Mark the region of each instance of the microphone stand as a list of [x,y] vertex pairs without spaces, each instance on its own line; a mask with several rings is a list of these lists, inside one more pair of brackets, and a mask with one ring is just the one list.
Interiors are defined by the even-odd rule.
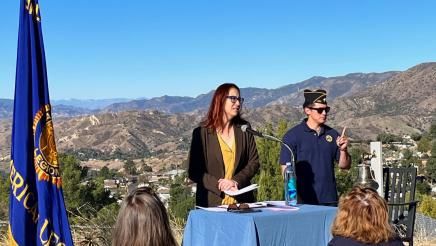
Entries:
[[284,142],[278,138],[264,133],[261,133],[261,136],[266,139],[275,141],[280,143],[288,149],[291,154],[291,163],[293,166],[295,171],[295,159],[294,154],[292,150],[289,145],[288,145]]
[[[245,126],[245,127],[241,129],[245,132],[247,131],[252,133],[255,136],[261,137],[266,139],[275,141],[280,143],[288,149],[291,154],[291,164],[295,173],[296,170],[295,167],[295,157],[293,152],[289,145],[288,145],[284,142],[278,138],[274,136],[269,135],[264,133],[259,132]],[[286,179],[284,170],[282,174],[282,175],[284,179]]]

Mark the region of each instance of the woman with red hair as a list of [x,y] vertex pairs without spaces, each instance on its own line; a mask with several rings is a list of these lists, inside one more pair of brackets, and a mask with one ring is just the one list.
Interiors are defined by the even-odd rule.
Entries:
[[206,207],[245,202],[254,202],[255,198],[253,192],[247,192],[235,197],[230,197],[223,192],[229,190],[237,190],[250,185],[250,180],[257,172],[259,168],[258,154],[253,134],[241,131],[241,126],[249,123],[240,117],[240,111],[244,100],[240,95],[240,89],[234,84],[226,83],[219,86],[214,93],[206,118],[200,124],[193,132],[191,146],[188,161],[188,170],[189,178],[197,184],[196,199],[196,205]]

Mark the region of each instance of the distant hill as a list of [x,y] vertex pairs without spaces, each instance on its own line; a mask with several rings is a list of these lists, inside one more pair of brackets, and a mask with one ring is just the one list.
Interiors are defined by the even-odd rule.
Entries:
[[404,72],[398,74],[382,82],[369,87],[351,96],[339,98],[332,103],[332,107],[335,108],[337,113],[332,114],[335,122],[341,122],[362,131],[366,132],[360,135],[367,135],[371,132],[376,133],[376,132],[387,131],[398,134],[410,133],[412,131],[420,131],[427,130],[431,122],[435,120],[436,112],[436,97],[434,96],[436,92],[436,63],[424,63],[411,68]]
[[[324,88],[328,90],[328,101],[332,109],[327,123],[340,131],[344,125],[348,127],[347,134],[355,139],[375,139],[378,133],[387,132],[399,135],[417,133],[427,130],[431,122],[435,120],[436,112],[436,63],[424,63],[411,68],[404,72],[371,73],[371,74],[356,73],[331,78],[315,77],[302,82],[275,89],[243,88],[241,93],[246,99],[247,103],[243,109],[243,116],[252,123],[253,127],[260,128],[269,123],[275,126],[281,118],[293,123],[298,122],[304,117],[301,107],[303,101],[302,90],[306,88]],[[55,129],[58,150],[62,152],[69,150],[90,149],[110,154],[119,152],[126,153],[136,153],[153,156],[170,155],[185,156],[190,143],[192,129],[200,122],[210,101],[212,91],[194,98],[188,97],[173,97],[167,96],[145,100],[137,100],[130,102],[113,104],[102,111],[92,111],[88,114],[72,117],[61,117],[59,113],[54,117]],[[0,122],[0,158],[5,160],[9,157],[11,120],[3,118]],[[1,105],[0,109],[11,110],[12,101],[0,100]],[[75,114],[80,113],[82,109],[76,108]],[[159,110],[145,109],[147,107],[159,108]],[[189,111],[182,113],[172,113],[172,111]],[[59,111],[68,111],[59,107]]]
[[[118,112],[130,110],[136,110],[151,109],[160,111],[164,112],[167,111],[172,112],[176,112],[181,111],[180,105],[191,102],[195,98],[190,97],[166,96],[153,98],[148,100],[147,99],[116,103],[109,105],[103,109],[103,112]],[[191,111],[196,108],[192,107],[187,111]]]
[[[97,113],[102,109],[107,106],[115,103],[131,101],[132,99],[115,98],[117,99],[72,99],[54,100],[50,100],[53,107],[52,111],[54,116],[60,116],[69,117],[83,115],[87,115]],[[0,99],[0,119],[8,119],[12,118],[13,112],[13,99]]]
[[429,116],[434,115],[436,108],[436,63],[424,63],[411,68],[404,72],[396,75],[378,84],[369,87],[353,95],[353,97],[343,98],[340,102],[344,103],[350,111],[350,116],[357,116],[373,114],[392,115],[392,116],[406,114],[412,116]]
[[[302,88],[326,88],[329,92],[329,99],[331,100],[337,97],[350,95],[370,85],[377,83],[393,76],[399,72],[386,72],[384,73],[355,73],[342,76],[328,78],[322,77],[314,77],[298,83],[288,85],[274,89],[254,88],[241,88],[241,94],[245,98],[244,107],[253,108],[263,107],[269,105],[285,104],[294,106],[302,102]],[[77,99],[59,100],[52,100],[53,110],[53,115],[67,117],[96,114],[107,112],[121,112],[131,110],[156,110],[167,113],[183,113],[206,109],[210,103],[214,91],[194,97],[165,96],[148,99],[129,100],[131,99],[117,99],[81,100]],[[7,99],[0,99],[0,118],[11,118],[13,110],[13,100]]]
[[331,77],[327,78],[321,77],[315,77],[299,83],[289,85],[276,89],[277,94],[281,96],[276,100],[267,104],[285,104],[297,106],[301,106],[304,100],[302,90],[307,88],[311,89],[320,88],[327,90],[328,94],[328,100],[331,101],[338,97],[344,97],[352,95],[368,87],[390,78],[400,72],[387,72],[383,73],[353,73],[343,76]]
[[57,145],[60,149],[71,149],[90,148],[97,149],[104,152],[113,153],[114,151],[143,153],[165,151],[176,151],[179,145],[186,145],[193,126],[193,122],[198,122],[201,116],[194,114],[172,114],[174,115],[163,114],[157,111],[148,110],[150,111],[131,111],[116,113],[105,113],[97,115],[86,116],[71,118],[57,118],[54,123],[62,127],[56,127]]
[[[288,85],[274,89],[251,88],[241,88],[241,95],[245,98],[244,107],[253,108],[263,107],[268,105],[285,104],[294,106],[300,104],[302,99],[302,95],[301,90],[305,88],[324,88],[328,90],[330,100],[340,96],[345,96],[350,95],[366,87],[387,79],[399,72],[386,72],[384,73],[355,73],[342,76],[328,78],[322,77],[316,77],[297,83]],[[139,110],[152,109],[167,113],[179,113],[190,112],[196,110],[201,110],[207,108],[215,91],[211,91],[205,94],[200,95],[194,98],[190,97],[182,97],[166,96],[148,99],[117,103],[108,106],[102,111],[107,112],[119,112],[129,110]]]
[[12,117],[13,109],[13,100],[9,99],[0,99],[0,119],[3,118],[10,118]]
[[97,110],[102,109],[108,106],[109,105],[116,103],[125,102],[131,101],[133,99],[123,98],[114,98],[112,99],[67,99],[51,100],[51,104],[53,105],[57,105],[72,106],[77,108],[81,108],[91,110]]
[[[98,110],[93,110],[85,108],[76,107],[76,106],[57,104],[53,104],[52,103],[53,107],[52,111],[54,116],[60,116],[71,117],[75,116],[92,114],[93,113],[98,112]],[[12,99],[0,99],[0,119],[7,119],[11,120],[13,116],[13,112],[14,102]]]

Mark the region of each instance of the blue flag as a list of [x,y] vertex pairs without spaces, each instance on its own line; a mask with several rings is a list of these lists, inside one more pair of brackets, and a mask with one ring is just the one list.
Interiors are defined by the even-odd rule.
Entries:
[[71,234],[63,197],[57,152],[55,144],[54,132],[49,98],[45,56],[42,33],[40,12],[38,0],[21,0],[18,43],[15,92],[10,171],[11,186],[9,212],[9,235],[10,245],[73,245]]

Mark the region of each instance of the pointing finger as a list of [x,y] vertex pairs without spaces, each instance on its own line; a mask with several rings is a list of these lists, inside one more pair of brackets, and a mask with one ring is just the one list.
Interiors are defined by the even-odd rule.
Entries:
[[346,136],[345,135],[345,132],[347,127],[346,125],[343,129],[341,136],[342,137]]

